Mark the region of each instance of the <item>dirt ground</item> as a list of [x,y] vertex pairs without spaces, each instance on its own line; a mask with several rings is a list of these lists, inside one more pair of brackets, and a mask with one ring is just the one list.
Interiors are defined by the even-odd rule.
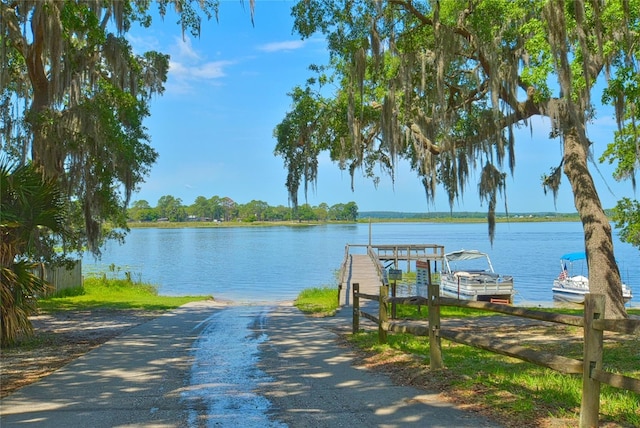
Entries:
[[158,311],[126,310],[94,310],[90,311],[65,311],[32,317],[35,335],[27,340],[20,347],[0,349],[0,398],[5,397],[21,387],[30,384],[55,371],[75,359],[133,327],[159,315]]

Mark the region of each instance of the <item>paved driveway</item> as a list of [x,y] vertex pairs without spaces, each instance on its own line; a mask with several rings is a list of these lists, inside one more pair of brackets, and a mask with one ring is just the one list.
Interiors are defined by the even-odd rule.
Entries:
[[252,426],[293,427],[487,427],[499,425],[439,401],[436,395],[411,388],[394,386],[386,377],[358,367],[351,352],[341,345],[333,329],[350,327],[349,309],[345,309],[337,317],[326,319],[307,318],[290,305],[249,307],[235,306],[224,308],[211,301],[190,304],[140,325],[99,347],[38,382],[22,389],[0,401],[0,426],[4,427],[244,427]]

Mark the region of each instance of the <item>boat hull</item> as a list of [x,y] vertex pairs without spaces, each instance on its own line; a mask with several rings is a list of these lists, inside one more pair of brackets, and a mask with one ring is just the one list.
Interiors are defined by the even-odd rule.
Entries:
[[443,270],[440,281],[440,296],[465,300],[487,302],[512,304],[514,299],[513,277],[499,274],[495,272],[488,254],[475,250],[462,250],[446,253],[443,259]]
[[561,288],[559,289],[553,288],[553,299],[557,301],[564,302],[574,303],[579,304],[584,304],[585,296],[588,293],[584,293],[576,290],[563,289]]
[[513,281],[507,281],[499,280],[488,282],[483,282],[478,279],[464,279],[442,275],[440,282],[440,292],[441,296],[465,300],[487,302],[512,304],[514,296]]
[[[553,296],[554,300],[579,304],[583,304],[585,299],[585,295],[590,293],[588,282],[588,279],[580,279],[576,281],[568,280],[560,280],[556,279],[552,288]],[[630,289],[624,285],[623,292],[623,299],[625,303],[632,299],[632,295]]]

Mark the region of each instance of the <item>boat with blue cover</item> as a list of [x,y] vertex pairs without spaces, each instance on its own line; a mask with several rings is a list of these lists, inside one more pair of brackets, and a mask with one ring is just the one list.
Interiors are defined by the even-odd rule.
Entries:
[[[559,275],[554,279],[552,289],[554,300],[582,304],[584,303],[585,295],[590,292],[589,286],[588,269],[587,261],[585,252],[573,252],[562,255],[560,261],[561,266]],[[631,288],[622,282],[622,295],[625,303],[633,298]]]

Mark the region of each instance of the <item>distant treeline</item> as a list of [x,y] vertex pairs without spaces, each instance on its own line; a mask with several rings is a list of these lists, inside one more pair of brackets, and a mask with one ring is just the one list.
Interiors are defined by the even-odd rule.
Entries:
[[128,217],[131,221],[140,222],[186,222],[190,221],[207,222],[219,222],[240,221],[244,222],[267,221],[356,221],[358,217],[358,207],[355,202],[341,203],[330,206],[324,202],[316,206],[305,204],[301,205],[296,208],[281,206],[271,206],[263,201],[254,200],[245,204],[240,204],[227,197],[214,196],[210,198],[198,196],[192,205],[185,205],[180,198],[176,198],[168,194],[159,199],[157,204],[154,208],[145,200],[136,200],[128,210]]
[[[315,207],[305,203],[295,208],[281,205],[273,206],[264,201],[254,200],[245,204],[238,203],[228,197],[215,196],[208,198],[199,195],[191,205],[185,205],[180,198],[167,195],[159,199],[156,206],[152,207],[146,200],[136,200],[128,210],[128,218],[135,222],[186,222],[190,221],[211,222],[224,222],[233,221],[250,222],[263,221],[267,222],[286,221],[340,221],[391,220],[437,220],[449,221],[461,220],[482,221],[487,219],[487,212],[425,212],[371,211],[359,212],[356,202],[341,203],[330,206],[324,202]],[[534,212],[536,213],[496,213],[497,221],[503,219],[560,220],[577,220],[578,213]],[[604,210],[610,215],[610,210]]]
[[[407,212],[379,211],[366,211],[360,213],[360,219],[404,219],[408,220],[439,219],[487,219],[487,212],[427,212],[423,213]],[[506,214],[497,213],[495,218],[509,218],[513,219],[520,218],[537,218],[574,219],[578,217],[577,213],[538,212],[537,212],[533,213],[512,213]]]

